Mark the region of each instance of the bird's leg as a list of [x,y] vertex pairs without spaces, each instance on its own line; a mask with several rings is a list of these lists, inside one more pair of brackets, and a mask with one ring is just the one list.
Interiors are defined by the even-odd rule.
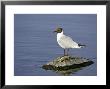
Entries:
[[64,50],[64,57],[65,55],[65,48]]

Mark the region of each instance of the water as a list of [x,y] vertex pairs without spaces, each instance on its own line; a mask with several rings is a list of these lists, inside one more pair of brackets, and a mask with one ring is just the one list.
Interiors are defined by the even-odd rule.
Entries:
[[78,49],[71,49],[70,51],[70,55],[81,57],[90,58],[93,62],[94,60],[94,64],[93,64],[78,71],[70,74],[70,76],[96,76],[97,74],[97,15],[95,14],[15,14],[14,17],[14,75],[17,76],[59,76],[63,75],[61,73],[57,73],[54,71],[49,70],[47,71],[41,68],[43,64],[45,64],[50,61],[51,61],[57,57],[63,55],[63,50],[57,43],[56,36],[57,35],[52,32],[58,27],[62,27],[64,29],[64,33],[67,35],[68,35],[73,38],[76,42],[81,43],[86,45],[86,48]]

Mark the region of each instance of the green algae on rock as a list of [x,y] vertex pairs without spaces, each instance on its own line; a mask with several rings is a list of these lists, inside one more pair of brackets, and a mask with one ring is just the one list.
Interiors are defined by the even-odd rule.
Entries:
[[88,59],[84,58],[77,57],[65,56],[60,56],[62,57],[58,57],[52,61],[47,63],[48,64],[43,65],[42,68],[46,70],[65,70],[79,68],[83,67],[88,66],[94,63],[94,62]]

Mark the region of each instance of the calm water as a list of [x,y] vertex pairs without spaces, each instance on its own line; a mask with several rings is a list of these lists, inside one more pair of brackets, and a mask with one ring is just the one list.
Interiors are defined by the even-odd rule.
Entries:
[[70,74],[70,75],[75,76],[96,76],[97,74],[97,15],[95,14],[55,14],[30,14],[15,14],[14,17],[14,37],[15,35],[14,43],[15,47],[14,51],[15,55],[14,62],[14,75],[17,76],[59,76],[63,75],[61,73],[57,73],[53,71],[49,70],[47,71],[41,68],[43,64],[45,64],[50,61],[59,56],[63,55],[63,50],[57,43],[56,38],[56,34],[53,33],[53,32],[57,27],[61,27],[64,29],[64,33],[67,35],[68,35],[73,38],[76,42],[81,43],[87,45],[87,47],[86,48],[78,49],[71,49],[70,51],[70,55],[81,57],[90,58],[93,62],[94,60],[94,64],[93,64],[78,71]]

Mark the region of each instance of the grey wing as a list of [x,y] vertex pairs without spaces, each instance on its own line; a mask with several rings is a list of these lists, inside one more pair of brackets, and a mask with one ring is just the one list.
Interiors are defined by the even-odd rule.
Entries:
[[61,37],[61,40],[63,44],[66,44],[64,45],[70,48],[73,48],[78,46],[78,44],[72,40],[73,39],[69,37],[64,35],[65,36]]

